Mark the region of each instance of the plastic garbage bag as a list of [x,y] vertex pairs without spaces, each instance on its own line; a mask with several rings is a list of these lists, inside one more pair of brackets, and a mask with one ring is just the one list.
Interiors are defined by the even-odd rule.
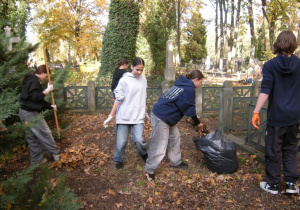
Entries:
[[203,153],[205,158],[208,169],[212,171],[212,172],[216,172],[220,174],[227,174],[235,172],[238,168],[238,161],[236,153],[236,148],[233,141],[227,138],[225,138],[219,130],[215,130],[205,136],[201,137],[197,137],[193,139],[194,142],[197,149]]

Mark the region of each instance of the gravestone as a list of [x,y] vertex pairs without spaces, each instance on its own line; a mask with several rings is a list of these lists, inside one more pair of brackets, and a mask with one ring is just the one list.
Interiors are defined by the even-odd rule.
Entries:
[[173,62],[173,49],[174,49],[172,40],[168,40],[166,44],[166,64],[164,73],[165,81],[162,82],[162,92],[164,93],[165,91],[173,86],[175,81],[175,70]]
[[[13,42],[14,43],[18,43],[20,41],[20,37],[12,37],[9,39],[9,43],[7,48],[10,52],[12,49]],[[5,32],[5,36],[8,37],[10,36],[11,32],[11,28],[8,26],[7,26],[4,28]]]
[[[8,51],[11,51],[14,43],[18,43],[20,41],[20,37],[13,37],[9,38],[9,42],[7,48]],[[7,26],[3,29],[5,30],[5,34],[6,38],[11,37],[10,36],[11,32],[11,28],[8,26]],[[11,72],[15,71],[15,67],[13,67],[15,66],[11,67],[10,72]]]
[[207,56],[207,58],[205,62],[205,70],[209,70],[210,68],[210,64],[211,66],[210,61],[210,56]]

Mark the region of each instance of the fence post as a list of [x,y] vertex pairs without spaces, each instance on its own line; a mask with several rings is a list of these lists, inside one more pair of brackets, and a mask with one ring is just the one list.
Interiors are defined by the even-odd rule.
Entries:
[[196,106],[196,110],[197,116],[198,114],[200,118],[202,115],[202,101],[203,89],[202,85],[198,88],[197,88],[195,92],[196,92],[195,101]]
[[232,112],[231,108],[232,106],[229,107],[228,104],[229,104],[229,100],[232,100],[233,94],[233,85],[232,81],[224,81],[220,96],[220,102],[219,121],[219,130],[223,133],[227,131],[228,129],[228,123],[227,123],[229,119],[230,115],[231,114],[227,114]]
[[95,97],[96,99],[95,95],[96,97],[95,92],[95,82],[93,81],[89,81],[88,84],[88,110],[91,111],[95,111],[96,109],[96,102]]
[[251,98],[252,97],[258,97],[259,93],[259,88],[261,85],[261,81],[259,81],[255,80],[254,82],[253,80],[252,87],[253,85],[253,90]]

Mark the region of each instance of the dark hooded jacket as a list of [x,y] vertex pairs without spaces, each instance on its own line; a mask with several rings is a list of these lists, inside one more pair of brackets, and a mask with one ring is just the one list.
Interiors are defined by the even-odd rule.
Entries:
[[111,87],[111,91],[113,92],[117,86],[119,81],[123,75],[123,74],[127,72],[125,69],[115,69],[113,76]]
[[196,115],[195,98],[195,87],[193,82],[189,79],[183,76],[179,76],[179,77],[175,82],[174,86],[173,86],[162,95],[157,103],[153,106],[152,112],[160,119],[165,123],[169,125],[174,125],[178,123],[182,118],[185,115],[192,118],[197,126],[200,122]]
[[44,100],[45,96],[41,85],[39,79],[36,75],[32,74],[28,73],[30,74],[26,74],[24,79],[22,82],[22,87],[21,94],[18,100],[21,104],[21,108],[27,111],[35,111],[39,112],[43,111],[47,109],[52,109],[51,104],[47,102]]
[[268,105],[267,122],[268,125],[280,127],[284,126],[295,125],[300,123],[300,60],[297,56],[293,55],[289,57],[282,55],[278,55],[278,56],[265,63],[262,70],[263,78],[261,85],[261,92],[269,95],[268,99],[269,101]]

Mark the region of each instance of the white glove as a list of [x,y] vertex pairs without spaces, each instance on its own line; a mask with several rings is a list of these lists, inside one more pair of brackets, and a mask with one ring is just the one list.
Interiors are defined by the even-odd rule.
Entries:
[[108,127],[107,123],[111,121],[113,117],[114,116],[109,115],[107,119],[104,121],[103,125],[106,129]]
[[47,94],[51,91],[53,90],[53,84],[49,84],[48,82],[47,88],[44,90],[46,93]]
[[57,111],[57,106],[55,105],[51,105],[52,108],[56,111]]
[[147,112],[145,114],[146,119],[150,122],[151,122],[151,119]]

